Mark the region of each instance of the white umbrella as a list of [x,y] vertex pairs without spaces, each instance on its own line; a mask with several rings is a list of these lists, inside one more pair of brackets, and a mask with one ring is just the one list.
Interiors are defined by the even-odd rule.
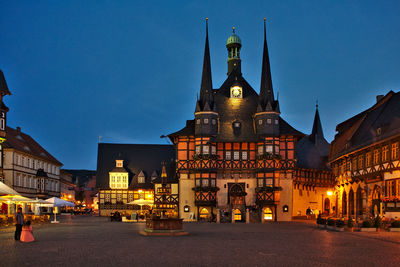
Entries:
[[141,205],[139,206],[146,205],[153,205],[154,203],[154,201],[150,200],[138,199],[133,201],[128,203],[128,204],[135,205]]
[[17,202],[27,202],[31,203],[35,201],[35,200],[25,197],[24,197],[20,195],[8,195],[4,196],[1,196],[0,199],[4,201]]
[[[51,203],[53,206],[54,207],[60,207],[64,206],[73,207],[76,205],[74,203],[67,201],[61,199],[56,197],[51,197],[53,198],[46,199],[46,201]],[[51,223],[59,223],[56,219],[56,213],[54,213],[54,219]],[[54,210],[52,211],[54,212]]]
[[2,182],[0,182],[0,194],[11,195],[19,195],[19,193],[13,189]]

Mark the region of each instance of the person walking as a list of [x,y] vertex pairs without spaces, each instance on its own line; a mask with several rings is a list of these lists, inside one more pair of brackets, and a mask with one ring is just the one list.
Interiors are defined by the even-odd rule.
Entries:
[[24,216],[22,212],[22,208],[20,207],[19,207],[15,216],[16,220],[16,227],[15,236],[15,240],[20,240],[21,233],[22,231],[22,227],[24,223]]

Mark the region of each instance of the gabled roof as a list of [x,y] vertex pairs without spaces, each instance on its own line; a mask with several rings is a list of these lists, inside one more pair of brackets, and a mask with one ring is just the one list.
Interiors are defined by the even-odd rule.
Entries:
[[61,166],[64,165],[60,162],[48,152],[30,136],[24,133],[19,130],[14,129],[10,127],[7,127],[6,132],[6,140],[3,144],[5,148],[12,148],[25,153],[29,154],[47,161],[50,161],[57,165]]
[[[337,133],[334,140],[331,145],[330,152],[330,159],[331,161],[343,155],[380,141],[393,137],[400,134],[400,92],[396,93],[391,91],[379,100],[373,106],[366,110],[337,125],[336,129]],[[380,128],[380,133],[378,132],[378,128]]]
[[[154,171],[161,174],[161,162],[172,162],[175,158],[175,151],[173,145],[155,145],[133,144],[120,144],[100,143],[98,147],[97,174],[96,173],[97,183],[97,188],[109,188],[109,172],[114,169],[116,159],[118,158],[123,160],[124,167],[129,174],[129,188],[153,188],[151,181],[151,176]],[[145,184],[138,183],[138,176],[141,171],[145,174]]]

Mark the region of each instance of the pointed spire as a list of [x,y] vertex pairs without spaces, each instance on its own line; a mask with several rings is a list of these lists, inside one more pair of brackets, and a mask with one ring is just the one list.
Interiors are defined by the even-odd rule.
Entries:
[[320,139],[324,139],[323,131],[322,129],[322,125],[320,119],[318,107],[318,100],[316,103],[316,109],[313,126],[311,135],[310,136],[311,140],[315,143]]
[[8,88],[7,83],[5,79],[4,75],[1,69],[0,70],[0,95],[2,96],[7,95],[11,95],[11,93]]
[[272,105],[269,99],[267,99],[267,103],[265,109],[265,111],[272,111],[273,110]]
[[167,179],[166,163],[165,162],[162,162],[162,171],[161,176],[162,184],[166,184],[167,180]]
[[271,71],[270,66],[268,49],[266,35],[266,20],[264,17],[264,45],[263,49],[262,70],[261,78],[260,95],[259,94],[261,106],[262,105],[266,105],[268,101],[272,103],[274,102],[274,97],[272,84]]
[[202,77],[201,81],[200,96],[200,101],[204,106],[204,102],[210,102],[211,106],[213,104],[212,85],[211,65],[210,58],[209,44],[208,35],[208,18],[206,18],[206,36],[205,47],[203,65]]

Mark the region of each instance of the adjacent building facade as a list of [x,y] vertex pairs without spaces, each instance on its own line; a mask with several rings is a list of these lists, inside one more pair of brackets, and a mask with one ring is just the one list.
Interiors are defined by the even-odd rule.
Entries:
[[1,69],[0,71],[0,180],[1,182],[5,182],[5,180],[3,170],[4,162],[4,157],[3,144],[6,139],[7,115],[9,108],[4,104],[3,97],[6,95],[11,95],[11,93],[9,89],[3,73]]
[[337,125],[336,129],[337,133],[330,149],[330,161],[336,179],[335,198],[338,216],[358,218],[364,219],[370,216],[383,215],[388,218],[400,218],[400,168],[399,153],[400,131],[400,93],[389,92],[386,96],[377,96],[377,101],[373,106],[351,118]]

